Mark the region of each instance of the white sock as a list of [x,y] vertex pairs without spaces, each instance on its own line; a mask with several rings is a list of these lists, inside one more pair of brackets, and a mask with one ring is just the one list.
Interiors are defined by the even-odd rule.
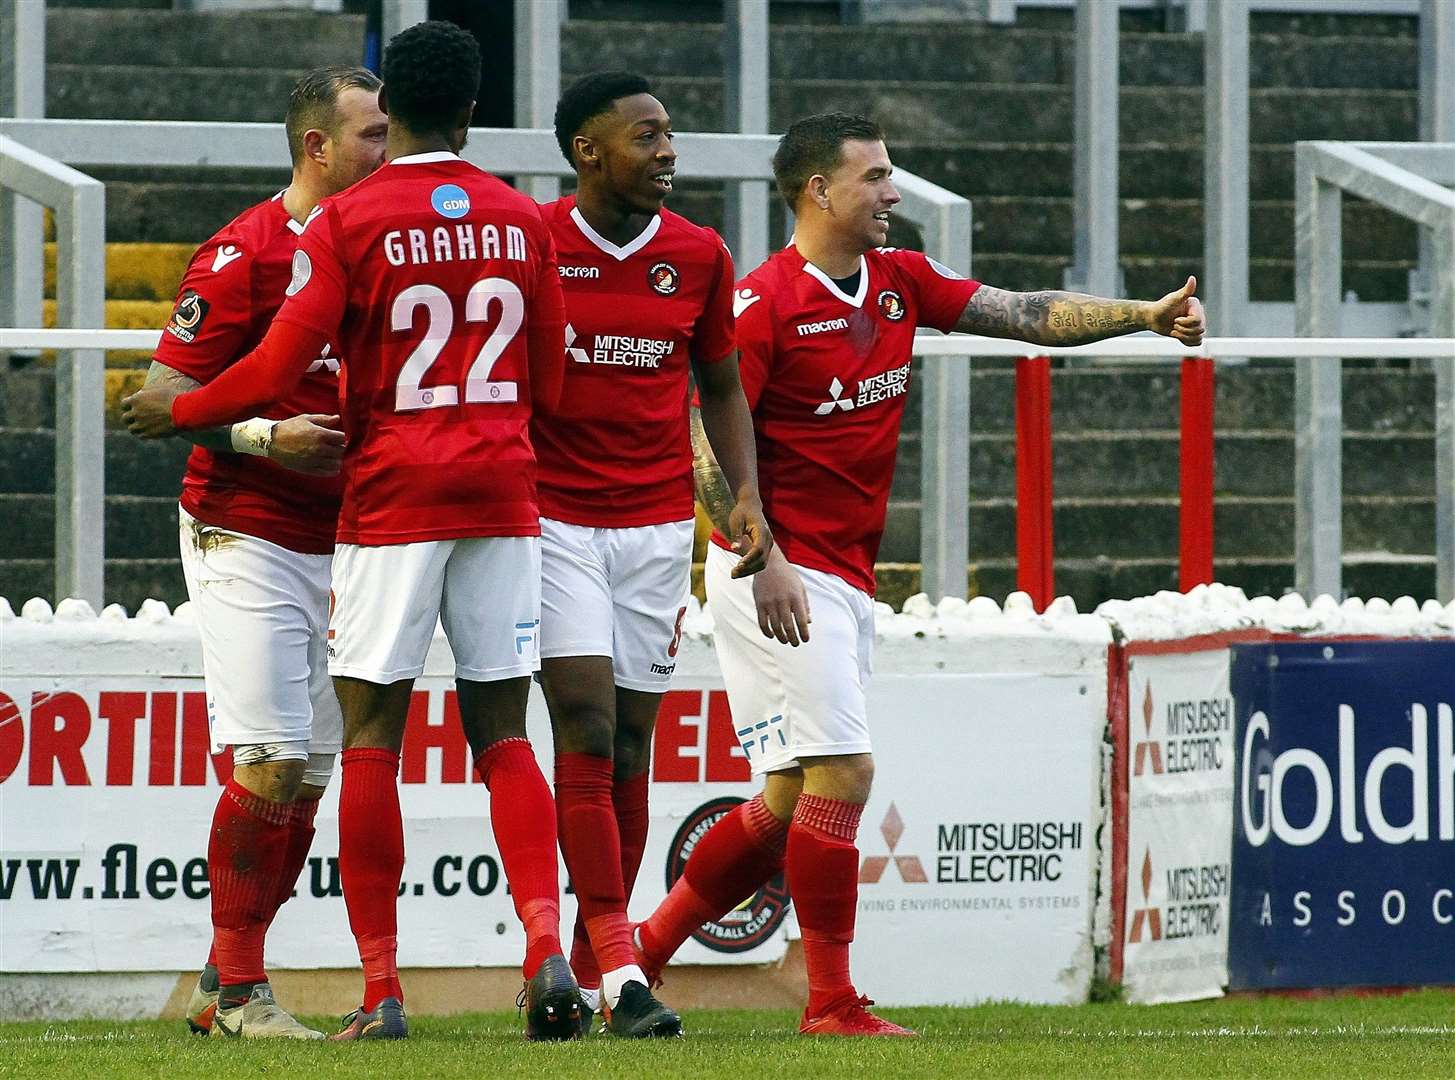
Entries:
[[647,986],[647,980],[643,971],[637,965],[631,964],[603,974],[600,993],[609,1008],[616,1008],[623,986],[628,982],[637,981]]
[[583,1002],[592,1012],[596,1012],[600,1011],[601,990],[598,988],[589,988],[581,987],[580,992]]

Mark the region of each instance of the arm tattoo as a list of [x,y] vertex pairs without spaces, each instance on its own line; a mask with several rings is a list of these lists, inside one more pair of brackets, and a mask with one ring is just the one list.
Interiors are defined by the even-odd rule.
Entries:
[[[197,388],[201,385],[198,381],[153,359],[146,377],[145,385],[163,384],[173,386],[180,392],[187,392]],[[213,451],[233,452],[230,425],[208,429],[176,433],[197,445]]]
[[970,299],[955,328],[959,332],[1018,339],[1043,346],[1074,346],[1150,328],[1150,305],[1142,301],[1109,299],[1059,291],[1016,292],[981,286]]
[[729,519],[736,504],[736,500],[723,472],[716,460],[702,422],[699,408],[693,406],[691,410],[691,437],[694,459],[693,472],[696,497],[716,529],[724,535],[730,534]]

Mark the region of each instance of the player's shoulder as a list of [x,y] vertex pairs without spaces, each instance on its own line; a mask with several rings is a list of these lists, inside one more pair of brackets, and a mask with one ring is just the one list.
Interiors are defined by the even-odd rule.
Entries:
[[748,289],[760,295],[775,295],[791,288],[804,264],[804,260],[793,247],[789,246],[773,254],[757,267],[743,276],[738,283],[738,289]]
[[268,255],[284,236],[291,219],[282,205],[282,192],[243,211],[220,229],[196,251],[188,268],[188,276],[195,279],[198,275],[212,279],[223,288],[234,282],[241,284],[246,281],[253,265]]
[[926,252],[894,247],[880,247],[865,254],[871,266],[877,265],[916,276],[922,276],[928,273],[950,280],[966,280],[965,276],[931,257]]
[[717,231],[709,227],[700,225],[667,208],[660,210],[661,219],[660,234],[662,238],[702,256],[716,259],[720,250],[727,250],[726,243]]

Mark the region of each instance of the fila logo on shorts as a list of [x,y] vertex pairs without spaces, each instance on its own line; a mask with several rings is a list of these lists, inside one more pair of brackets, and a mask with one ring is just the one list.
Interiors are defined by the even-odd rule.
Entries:
[[783,714],[777,714],[765,720],[739,728],[736,732],[746,756],[751,762],[755,749],[759,754],[765,751],[772,745],[783,747],[788,744],[782,728]]

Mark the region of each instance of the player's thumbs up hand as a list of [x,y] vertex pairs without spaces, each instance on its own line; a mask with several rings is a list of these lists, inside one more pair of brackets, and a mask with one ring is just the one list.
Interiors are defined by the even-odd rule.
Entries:
[[268,457],[282,466],[308,475],[329,476],[336,475],[340,470],[347,438],[340,428],[339,415],[305,414],[280,421],[273,427],[273,439],[268,452]]
[[1154,303],[1150,328],[1160,334],[1173,337],[1184,344],[1191,346],[1200,345],[1206,330],[1205,315],[1201,301],[1196,297],[1197,279],[1190,275],[1184,285]]

